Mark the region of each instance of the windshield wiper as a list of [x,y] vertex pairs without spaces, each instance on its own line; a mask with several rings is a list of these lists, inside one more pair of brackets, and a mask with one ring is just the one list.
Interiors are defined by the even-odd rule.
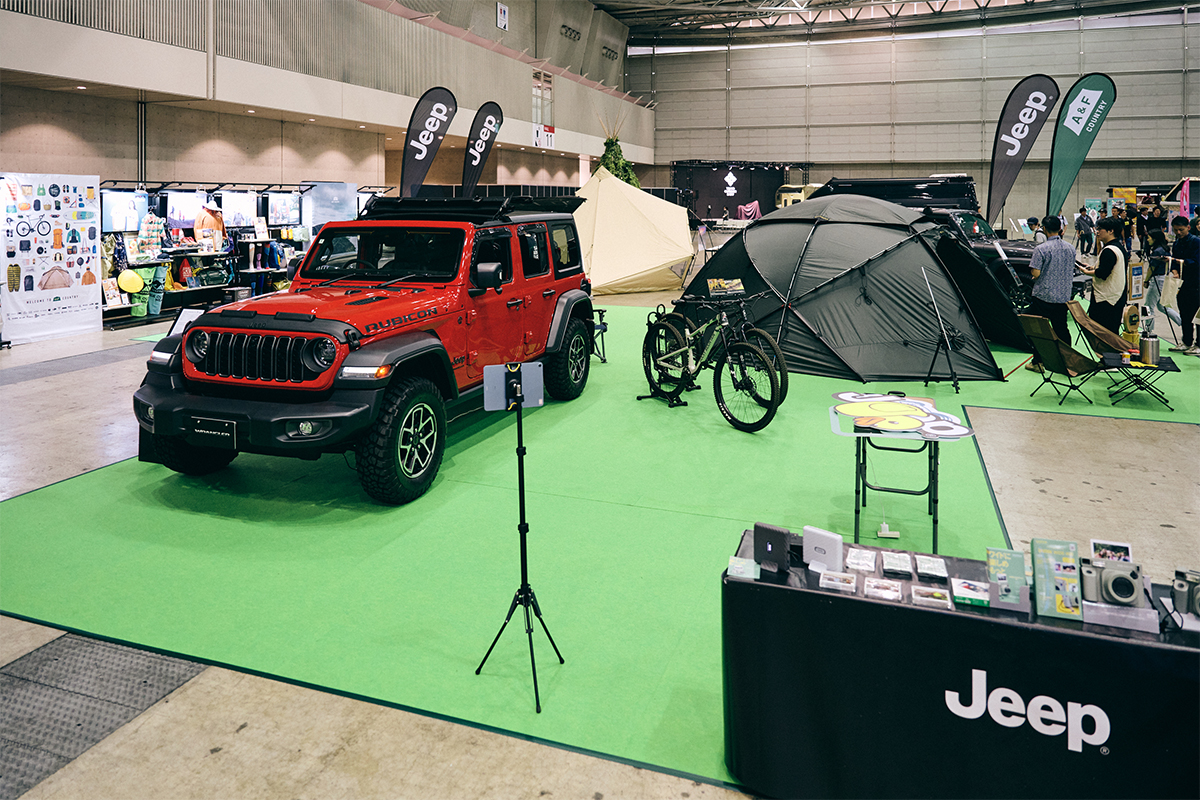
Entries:
[[359,270],[343,274],[316,284],[314,288],[329,285],[341,280],[348,279],[355,276],[366,276],[370,277],[375,276],[375,272]]
[[415,273],[408,275],[393,279],[377,284],[373,288],[377,289],[386,288],[398,283],[409,280],[424,274],[425,273]]

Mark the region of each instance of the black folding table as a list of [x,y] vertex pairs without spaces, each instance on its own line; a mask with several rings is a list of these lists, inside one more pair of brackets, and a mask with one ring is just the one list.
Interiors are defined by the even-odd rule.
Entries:
[[1165,394],[1155,386],[1159,379],[1168,372],[1181,372],[1171,357],[1160,357],[1157,365],[1146,365],[1139,362],[1123,363],[1120,354],[1106,353],[1101,355],[1102,364],[1107,369],[1117,369],[1124,378],[1109,390],[1110,400],[1114,406],[1123,400],[1139,392],[1145,392],[1168,408],[1173,411]]

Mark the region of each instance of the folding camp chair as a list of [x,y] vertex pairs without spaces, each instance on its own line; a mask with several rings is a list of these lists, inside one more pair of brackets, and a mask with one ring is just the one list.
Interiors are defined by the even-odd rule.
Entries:
[[607,363],[604,334],[608,331],[609,326],[604,319],[607,309],[601,308],[594,308],[597,319],[594,323],[594,340],[593,355],[596,355],[602,363]]
[[1078,300],[1070,300],[1067,304],[1070,313],[1080,330],[1087,344],[1098,357],[1108,353],[1114,353],[1118,355],[1132,350],[1129,342],[1093,320],[1088,316]]
[[[1045,385],[1050,384],[1060,396],[1060,406],[1072,390],[1079,392],[1090,405],[1092,401],[1082,391],[1081,387],[1096,374],[1106,371],[1102,364],[1080,353],[1058,339],[1049,320],[1043,316],[1019,315],[1022,328],[1032,343],[1043,367],[1043,382],[1031,393],[1031,397]],[[1053,380],[1054,375],[1065,377],[1067,382]],[[1067,389],[1065,393],[1059,391],[1060,386]]]

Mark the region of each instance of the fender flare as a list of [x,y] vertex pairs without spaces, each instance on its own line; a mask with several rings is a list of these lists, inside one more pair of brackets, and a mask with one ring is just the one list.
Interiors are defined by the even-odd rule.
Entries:
[[[387,365],[398,367],[405,362],[431,355],[437,366],[433,378],[447,401],[457,399],[458,391],[451,361],[443,343],[438,337],[427,331],[413,331],[372,343],[350,352],[341,367],[377,367]],[[372,384],[367,381],[351,381],[340,378],[339,385],[345,386],[351,383],[364,389]],[[392,375],[380,382],[385,383],[402,370],[394,369]]]
[[[580,289],[573,289],[565,292],[558,298],[548,335],[546,353],[554,353],[560,350],[565,339],[568,322],[573,315],[593,319],[592,297]],[[594,328],[588,324],[589,347],[593,346]]]

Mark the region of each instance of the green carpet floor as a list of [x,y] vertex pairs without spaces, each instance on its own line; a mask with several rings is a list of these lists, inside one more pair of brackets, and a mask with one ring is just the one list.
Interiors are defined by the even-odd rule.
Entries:
[[[307,462],[243,455],[219,475],[193,479],[133,459],[0,503],[0,611],[60,626],[715,780],[730,780],[723,763],[720,577],[743,529],[760,520],[797,528],[809,523],[849,535],[853,524],[853,440],[832,435],[827,411],[832,391],[893,388],[936,399],[939,408],[961,416],[964,404],[1200,422],[1199,360],[1181,358],[1187,371],[1164,379],[1175,413],[1140,398],[1111,409],[1097,379],[1092,384],[1093,407],[1074,396],[1061,407],[1048,388],[1028,398],[1039,377],[1019,369],[1010,383],[965,383],[957,396],[947,384],[855,384],[794,374],[787,402],[771,425],[759,434],[740,433],[724,422],[711,397],[711,372],[683,409],[633,398],[646,390],[639,355],[646,310],[614,307],[609,312],[608,365],[594,360],[587,392],[573,403],[551,403],[525,416],[531,584],[567,663],[558,665],[540,629],[535,633],[544,713],[535,715],[523,626],[514,619],[480,677],[474,673],[519,584],[514,416],[477,412],[458,422],[434,489],[416,503],[396,509],[370,503],[340,455]],[[941,552],[974,558],[1005,541],[975,443],[969,439],[942,446]],[[903,538],[886,544],[928,552],[931,536],[923,498],[873,495],[862,529],[874,532],[884,516]],[[871,482],[913,486],[925,475],[918,458],[886,455],[872,459]],[[998,353],[1005,372],[1022,363],[1023,353]]]

